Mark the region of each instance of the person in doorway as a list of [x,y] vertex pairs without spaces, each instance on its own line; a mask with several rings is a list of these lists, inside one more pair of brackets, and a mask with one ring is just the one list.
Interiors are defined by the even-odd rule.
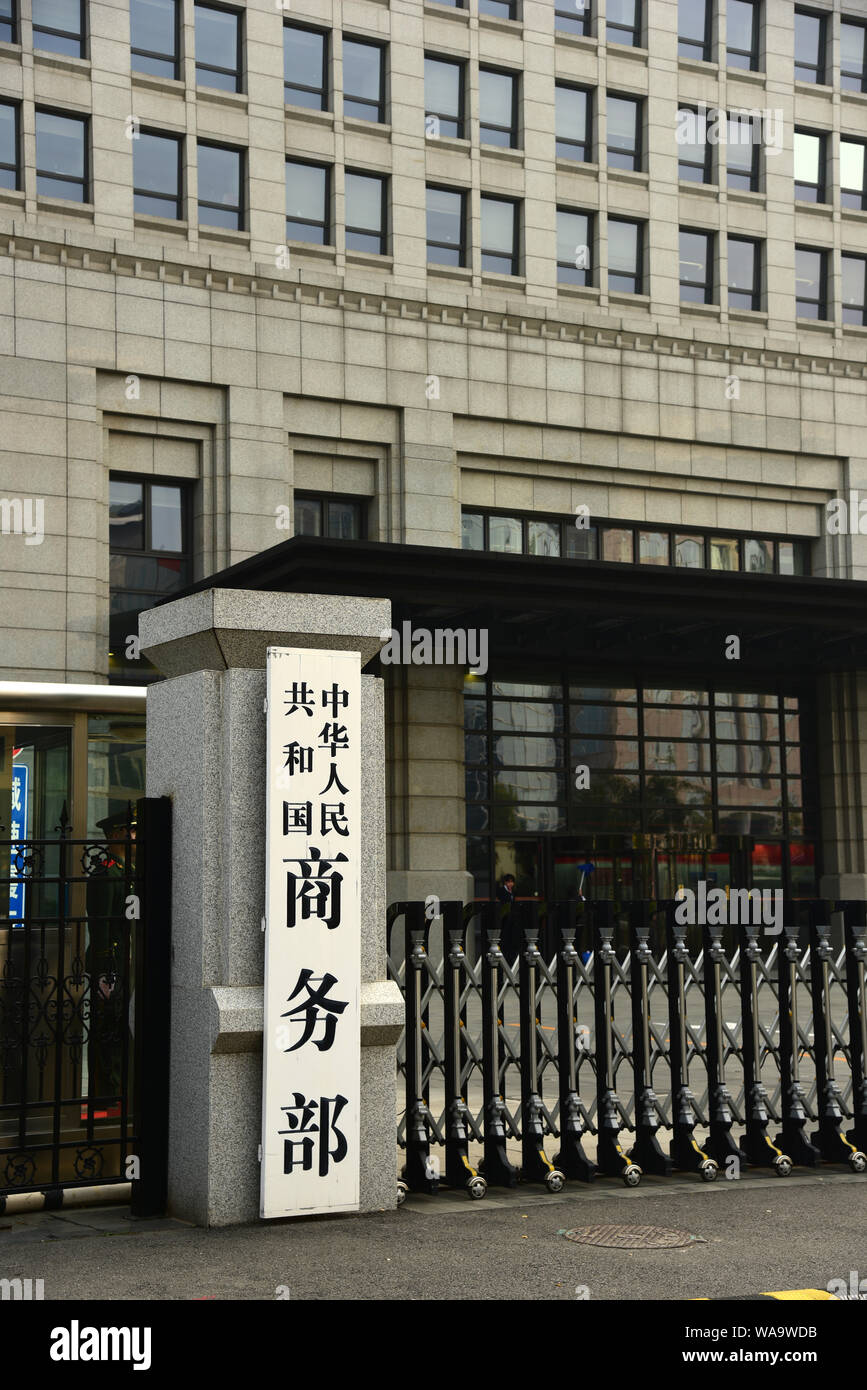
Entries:
[[496,891],[496,897],[497,901],[511,905],[515,902],[515,887],[516,881],[514,875],[507,873],[503,877]]
[[127,894],[133,892],[135,821],[123,813],[108,816],[97,824],[107,838],[93,862],[87,882],[88,944],[84,959],[90,991],[88,1066],[88,1094],[93,1105],[93,1118],[110,1118],[118,1113],[123,1086],[126,997],[131,984],[132,948],[132,923],[125,915]]
[[503,877],[496,891],[496,900],[504,905],[501,910],[501,928],[500,943],[503,954],[511,964],[519,950],[519,936],[516,916],[514,912],[516,879],[513,874],[507,873]]

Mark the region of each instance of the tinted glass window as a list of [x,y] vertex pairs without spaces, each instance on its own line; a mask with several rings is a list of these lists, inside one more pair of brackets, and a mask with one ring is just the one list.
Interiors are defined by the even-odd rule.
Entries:
[[515,77],[511,74],[485,69],[479,69],[479,85],[480,137],[482,143],[511,147],[517,143],[514,115]]
[[373,122],[382,122],[384,118],[382,95],[383,61],[382,49],[378,46],[353,40],[343,39],[343,71],[344,115]]
[[324,166],[312,165],[287,160],[286,167],[286,239],[328,244],[329,240],[327,201],[328,171]]
[[240,91],[240,16],[236,13],[198,4],[195,7],[195,47],[197,84],[232,91]]
[[85,180],[85,150],[86,124],[84,120],[37,110],[36,125],[37,194],[81,202],[86,200],[87,192]]
[[173,79],[177,77],[177,0],[131,0],[130,17],[131,65],[133,70]]
[[607,103],[607,127],[608,163],[612,166],[627,169],[635,169],[639,167],[638,153],[639,131],[639,101],[627,98],[609,96]]
[[327,108],[327,94],[325,80],[326,35],[320,32],[284,24],[284,100],[288,104],[322,111]]
[[18,187],[18,120],[17,109],[13,104],[2,102],[0,106],[0,187],[14,189]]
[[427,256],[429,261],[458,266],[463,263],[463,196],[461,192],[437,188],[427,188]]
[[81,0],[32,0],[33,42],[35,49],[76,57],[84,57],[84,15]]
[[198,150],[198,177],[199,223],[231,229],[240,229],[242,222],[241,195],[241,151],[199,143]]
[[179,154],[180,142],[176,137],[158,135],[142,131],[133,143],[134,175],[134,208],[136,212],[171,218],[180,218]]
[[385,241],[383,219],[383,200],[384,180],[379,177],[347,172],[345,179],[346,248],[378,254],[383,254],[385,250]]
[[432,133],[454,138],[462,138],[462,68],[460,64],[440,59],[425,57],[425,103],[426,113],[437,117],[437,126]]

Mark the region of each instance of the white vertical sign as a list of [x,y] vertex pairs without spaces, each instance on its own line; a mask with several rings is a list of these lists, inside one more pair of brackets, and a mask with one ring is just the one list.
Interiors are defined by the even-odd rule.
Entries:
[[359,653],[270,647],[267,652],[266,773],[266,907],[263,1114],[260,1211],[262,1218],[358,1210],[360,1175],[360,716],[361,682]]

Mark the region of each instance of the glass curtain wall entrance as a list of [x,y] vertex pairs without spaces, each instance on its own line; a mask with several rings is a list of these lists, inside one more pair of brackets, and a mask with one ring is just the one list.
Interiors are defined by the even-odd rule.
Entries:
[[505,873],[515,874],[517,897],[667,898],[702,879],[717,886],[780,888],[796,898],[816,895],[817,818],[811,703],[807,690],[739,689],[701,684],[676,689],[621,675],[615,679],[548,670],[468,677],[465,684],[466,778],[468,861],[479,898],[491,898]]

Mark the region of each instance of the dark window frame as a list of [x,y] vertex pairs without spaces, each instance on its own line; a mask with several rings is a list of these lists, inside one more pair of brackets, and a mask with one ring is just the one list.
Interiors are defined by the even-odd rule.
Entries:
[[[350,233],[369,236],[379,235],[380,247],[378,252],[369,254],[387,255],[389,244],[388,195],[389,175],[375,171],[346,167],[345,178],[351,175],[378,180],[380,184],[380,228],[378,232],[365,228],[349,225],[347,208],[348,199],[344,197],[345,220],[344,233],[344,244],[347,252],[356,252],[359,248],[350,247],[346,239]],[[326,198],[328,192],[326,179]]]
[[607,120],[606,121],[606,168],[623,169],[623,165],[611,164],[610,153],[631,155],[634,161],[629,172],[639,172],[643,171],[644,155],[644,137],[643,133],[644,117],[644,98],[631,93],[623,93],[618,91],[606,90],[606,118],[607,116],[607,105],[610,99],[629,102],[635,106],[635,149],[623,151],[611,146]]
[[[236,208],[232,205],[204,200],[200,197],[197,190],[197,222],[199,226],[214,228],[218,231],[234,230],[244,232],[247,219],[246,190],[247,149],[227,142],[207,139],[203,140],[197,137],[196,146],[197,162],[198,164],[198,150],[202,147],[220,149],[238,155],[238,189],[239,203]],[[201,216],[202,207],[218,208],[224,210],[237,211],[238,225],[234,228],[226,228],[220,224],[203,222]]]
[[[555,152],[556,158],[572,159],[576,162],[587,163],[594,163],[594,143],[595,129],[593,96],[596,89],[576,83],[561,81],[556,81],[555,86]],[[584,142],[577,141],[558,135],[556,129],[556,93],[558,89],[580,92],[586,97],[586,107],[585,138]],[[565,153],[559,148],[562,144],[576,150],[584,150],[580,159],[575,155]]]
[[87,29],[87,0],[79,0],[79,32],[57,29],[52,26],[32,24],[33,42],[34,51],[58,53],[58,50],[48,49],[42,49],[37,42],[37,35],[41,33],[78,41],[80,50],[77,55],[59,54],[57,56],[76,56],[83,59],[87,57],[88,34]]
[[136,68],[132,61],[133,56],[148,57],[162,62],[171,63],[173,71],[171,79],[163,79],[177,81],[179,77],[181,39],[180,34],[181,28],[180,17],[181,5],[180,0],[172,0],[174,17],[173,29],[174,51],[170,54],[137,48],[130,45],[130,53],[131,59],[130,68],[132,72],[144,72],[148,75],[153,75],[140,68]]
[[[519,148],[519,120],[520,102],[519,95],[521,74],[519,70],[479,63],[479,77],[484,72],[509,77],[512,84],[511,113],[511,123],[509,127],[504,127],[482,119],[481,104],[481,92],[479,106],[479,126],[480,144],[492,145],[497,148]],[[486,130],[504,131],[510,138],[507,146],[500,145],[496,142],[486,142],[483,137]]]
[[[727,295],[730,309],[733,308],[735,312],[762,312],[763,285],[762,264],[762,251],[763,243],[761,239],[747,236],[735,235],[727,235],[726,242],[727,248],[733,242],[748,244],[753,247],[753,282],[750,291],[732,289],[728,275]],[[731,296],[733,294],[750,294],[751,304],[748,310],[739,305],[731,306]]]
[[[632,0],[633,6],[634,22],[631,26],[609,21],[606,14],[605,35],[607,43],[614,43],[624,46],[641,47],[643,23],[643,0]],[[632,36],[629,40],[612,37],[612,30],[615,34],[626,33]]]
[[[843,251],[841,255],[841,300],[842,320],[844,325],[848,323],[860,326],[867,326],[867,253],[862,253]],[[843,261],[859,261],[864,266],[864,297],[860,304],[854,307],[847,305],[843,296],[844,292]],[[857,313],[860,317],[854,319],[846,317],[847,311]]]
[[[479,0],[478,11],[480,16],[486,15],[490,17],[510,20],[514,21],[518,19],[518,0]],[[484,4],[495,4],[502,8],[506,9],[508,13],[504,15],[500,15],[495,11],[484,8]]]
[[[466,268],[468,259],[468,188],[434,182],[430,183],[426,182],[425,187],[426,196],[425,203],[426,217],[427,215],[427,194],[429,190],[443,191],[460,197],[460,239],[458,247],[458,268]],[[454,248],[447,242],[431,241],[427,234],[426,227],[426,252],[432,246],[450,250]],[[456,268],[445,262],[432,262],[427,256],[427,263],[442,266],[447,270]]]
[[284,62],[284,105],[297,105],[288,99],[287,90],[296,91],[304,91],[320,95],[321,107],[304,107],[300,109],[331,111],[331,94],[329,86],[329,65],[331,41],[331,30],[313,25],[283,20],[283,42],[285,55],[286,31],[302,31],[316,34],[322,38],[322,66],[320,86],[294,83],[287,83],[285,79],[285,58]]
[[[183,217],[184,191],[183,169],[183,152],[184,136],[177,133],[148,126],[140,128],[140,134],[174,141],[177,148],[177,194],[173,200],[167,195],[140,188],[135,185],[135,172],[133,172],[133,202],[134,216],[157,215],[152,213],[136,212],[135,199],[139,194],[161,202],[174,202],[176,214],[172,220],[180,221]],[[133,154],[133,171],[135,170],[135,148]]]
[[[109,556],[135,557],[154,560],[178,559],[189,567],[187,577],[179,581],[178,589],[182,590],[192,581],[194,572],[193,500],[196,484],[187,478],[109,471],[109,482],[134,483],[142,487],[144,530],[142,547],[112,545],[109,531]],[[150,496],[153,487],[179,487],[181,500],[181,551],[155,550],[149,543],[152,539],[152,522]],[[157,678],[158,672],[144,659],[126,664],[118,657],[118,665],[108,673],[110,682],[131,684],[133,671],[137,682]],[[171,595],[172,590],[130,589],[109,584],[110,601],[113,595],[125,593],[149,596],[154,603]],[[109,649],[115,640],[110,628],[118,619],[110,613]],[[139,613],[145,609],[131,609],[129,615]]]
[[[817,59],[815,63],[799,60],[796,43],[794,57],[794,81],[801,81],[818,85],[828,85],[828,24],[829,12],[816,10],[803,6],[796,6],[794,11],[795,21],[799,15],[820,21]],[[815,72],[816,76],[812,78],[799,76],[798,68]],[[795,24],[795,35],[797,29]]]
[[[370,498],[353,494],[317,492],[301,488],[293,491],[293,522],[295,509],[298,502],[316,503],[320,509],[320,530],[318,539],[335,539],[322,529],[323,519],[327,518],[327,504],[332,503],[349,504],[356,508],[359,521],[359,539],[364,540],[368,538],[368,519]],[[294,535],[308,534],[293,530]]]
[[[681,294],[681,303],[699,303],[710,304],[714,303],[715,233],[710,229],[679,226],[679,289],[689,288],[702,289],[704,298],[700,300],[684,299]],[[686,280],[681,272],[680,237],[685,234],[702,237],[705,241],[706,253],[705,276],[703,280]]]
[[[590,37],[592,33],[592,0],[585,0],[585,9],[583,13],[576,11],[572,8],[558,5],[555,0],[555,34],[570,34],[585,37]],[[558,20],[567,21],[569,26],[558,24]]]
[[[795,288],[796,318],[805,318],[811,321],[828,321],[828,276],[830,252],[827,248],[795,244],[795,268],[796,284]],[[803,295],[799,295],[797,291],[797,256],[799,252],[818,254],[820,258],[820,282],[819,297],[815,299],[808,299]],[[816,304],[819,311],[816,315],[801,315],[798,310],[801,303],[806,304]]]
[[[355,95],[347,92],[344,78],[343,91],[344,113],[347,99],[357,104],[374,108],[376,112],[376,120],[368,123],[373,124],[387,124],[386,103],[387,99],[386,80],[386,55],[388,47],[387,43],[352,34],[343,33],[342,44],[344,49],[347,43],[376,50],[379,56],[379,92],[376,100]],[[351,114],[348,119],[364,120],[366,118]]]
[[4,97],[0,101],[0,105],[8,107],[12,109],[14,116],[15,135],[14,164],[0,163],[0,168],[11,171],[14,175],[13,191],[21,191],[23,182],[22,129],[22,122],[21,101]]
[[[480,224],[479,239],[483,273],[516,277],[521,274],[522,249],[521,228],[521,216],[522,200],[491,193],[481,192],[480,197]],[[506,259],[506,253],[484,247],[482,205],[486,202],[494,202],[512,206],[512,250],[510,258],[511,269],[507,271],[497,268],[485,267],[483,263],[485,255],[495,256],[499,259]]]
[[[679,181],[691,183],[713,184],[713,148],[707,137],[707,123],[705,117],[705,129],[704,156],[702,164],[678,156],[678,175]],[[702,177],[700,181],[684,178],[681,172],[681,166],[688,168],[702,169]],[[678,117],[682,111],[691,113],[698,119],[699,113],[698,108],[683,104],[678,105]]]
[[[826,204],[828,195],[827,164],[829,136],[828,132],[795,125],[792,136],[807,136],[819,141],[819,181],[817,185],[799,180],[793,170],[794,200],[822,205]],[[799,188],[816,188],[816,199],[804,198],[799,195]]]
[[[761,192],[761,158],[762,140],[761,117],[749,116],[740,120],[741,124],[748,122],[752,132],[750,167],[747,175],[749,187],[741,190],[731,179],[745,176],[742,168],[731,166],[727,155],[725,163],[726,186],[734,191]],[[727,137],[728,137],[730,120],[742,118],[740,110],[734,109],[725,113]],[[731,145],[727,138],[726,152]]]
[[[840,139],[840,145],[848,144],[860,147],[864,152],[864,161],[862,169],[862,187],[858,189],[849,187],[843,183],[842,162],[841,156],[840,193],[842,207],[855,208],[861,210],[867,210],[867,139],[841,134]],[[846,195],[857,199],[857,201],[846,201]]]
[[[860,29],[862,36],[862,55],[861,66],[859,70],[848,69],[844,67],[841,52],[840,83],[842,90],[867,91],[867,21],[841,15],[841,32],[843,25],[855,29]],[[847,83],[846,78],[851,79]]]
[[[711,62],[712,37],[713,0],[689,0],[693,4],[704,3],[704,35],[700,44],[694,40],[682,38],[678,29],[678,57],[699,61]],[[687,47],[691,49],[700,48],[700,52],[698,56],[693,53],[681,53],[681,47]]]
[[[195,13],[200,9],[215,10],[235,17],[237,28],[237,68],[232,68],[200,63],[197,54],[195,64],[196,86],[210,87],[211,90],[229,90],[240,94],[245,90],[244,77],[244,55],[245,51],[244,32],[244,10],[207,0],[196,0],[194,7],[194,23],[193,27],[195,36]],[[211,87],[207,82],[200,81],[200,70],[207,72],[219,72],[235,78],[236,85],[232,88]]]
[[[595,215],[592,209],[573,208],[557,203],[555,210],[555,232],[559,240],[559,234],[556,224],[556,219],[560,213],[584,217],[587,222],[587,244],[590,250],[590,267],[582,270],[574,266],[574,261],[561,261],[558,256],[556,264],[558,285],[577,285],[585,287],[594,287],[595,267],[593,254],[595,231]],[[562,278],[559,273],[560,269],[568,267],[574,275],[584,274],[584,281]]]
[[[483,545],[480,553],[504,554],[510,552],[490,551],[490,519],[502,518],[521,522],[522,550],[514,553],[529,558],[571,559],[578,563],[631,564],[637,570],[647,569],[647,563],[634,558],[632,562],[601,560],[601,539],[604,529],[633,532],[633,557],[640,555],[638,536],[641,531],[665,532],[670,536],[668,568],[696,568],[675,565],[675,536],[684,534],[701,538],[704,544],[704,563],[701,568],[711,573],[723,573],[711,568],[710,540],[718,538],[738,540],[738,570],[730,573],[762,573],[745,569],[746,544],[752,540],[773,544],[773,574],[781,574],[779,546],[792,543],[800,546],[806,575],[810,574],[810,550],[811,538],[769,531],[751,532],[722,527],[708,527],[680,522],[669,523],[626,520],[593,514],[587,517],[587,530],[597,530],[597,559],[589,560],[567,555],[565,543],[566,534],[575,528],[575,517],[556,513],[530,512],[517,508],[463,505],[461,515],[481,517],[483,524]],[[532,521],[560,526],[560,557],[543,557],[532,555],[529,549],[529,525]]]
[[[284,214],[284,225],[287,232],[287,240],[296,242],[300,245],[313,245],[335,246],[335,227],[332,209],[332,202],[334,166],[322,161],[291,157],[286,155],[284,163],[284,180],[290,164],[324,170],[325,176],[323,203],[324,220],[305,218],[289,218],[288,214]],[[311,226],[322,227],[324,239],[321,243],[317,242],[300,242],[297,237],[288,237],[288,229],[285,225],[289,220]]]
[[[751,45],[749,50],[733,48],[728,42],[728,34],[726,34],[726,67],[751,71],[760,71],[760,45],[762,22],[762,0],[741,0],[741,2],[750,4],[752,12],[752,22]],[[743,64],[733,64],[729,60],[732,55],[750,58],[746,69]]]
[[[83,205],[91,205],[91,183],[90,116],[38,104],[34,110],[37,156],[36,172],[37,184],[37,197],[57,198],[57,194],[40,194],[38,186],[39,177],[49,178],[57,182],[66,182],[82,186],[82,199],[69,199]],[[38,117],[43,114],[80,122],[83,132],[83,178],[59,174],[52,171],[40,170],[38,162]]]
[[[610,283],[612,271],[609,259],[608,269],[609,293],[622,294],[626,293],[639,294],[644,294],[644,290],[646,271],[646,249],[647,223],[646,219],[631,218],[618,216],[614,217],[608,216],[609,227],[611,222],[630,225],[638,228],[637,244],[637,264],[635,272],[625,272],[615,268],[614,274],[621,278],[631,277],[635,282],[635,287],[632,291],[622,289],[618,287],[612,288]],[[610,235],[607,239],[610,245]]]
[[455,66],[459,73],[458,96],[458,116],[430,110],[425,101],[424,117],[434,116],[440,122],[454,123],[457,127],[457,133],[437,138],[465,139],[467,122],[466,81],[467,60],[439,54],[426,50],[423,55],[425,64],[429,61]]
[[0,42],[3,42],[20,46],[20,16],[18,0],[11,0],[11,13],[8,19],[4,17],[0,22],[0,28],[8,28],[10,32],[8,38],[4,38],[0,34]]

